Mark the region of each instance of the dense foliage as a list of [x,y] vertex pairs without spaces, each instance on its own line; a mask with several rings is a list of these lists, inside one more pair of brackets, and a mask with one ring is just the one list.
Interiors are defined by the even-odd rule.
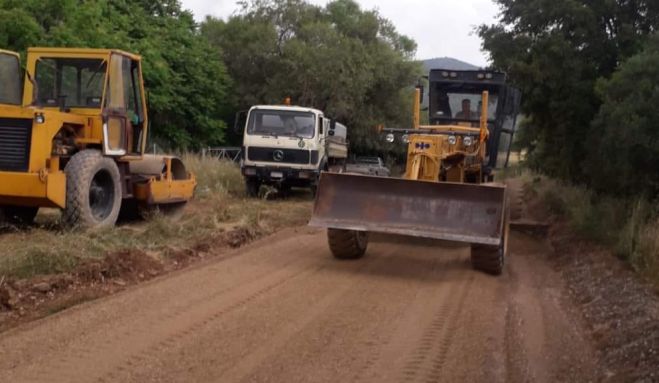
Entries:
[[153,132],[160,141],[179,148],[192,148],[221,143],[224,138],[225,124],[222,119],[228,114],[228,87],[230,82],[224,66],[216,51],[200,33],[191,13],[182,9],[178,0],[85,0],[0,0],[0,47],[24,53],[28,46],[50,46],[116,48],[138,53],[143,56],[144,76],[149,95],[149,104]]
[[601,81],[597,86],[598,93],[604,102],[593,124],[591,133],[593,138],[587,163],[585,168],[592,177],[592,184],[599,190],[607,190],[623,195],[635,194],[639,191],[656,195],[659,189],[659,37],[648,41],[645,49],[622,64],[619,69],[610,79]]
[[393,126],[409,126],[411,119],[411,87],[421,74],[421,66],[411,61],[417,46],[412,40],[397,33],[393,25],[374,11],[362,10],[354,0],[336,0],[323,7],[312,5],[302,0],[256,0],[244,3],[242,11],[226,21],[208,17],[201,27],[203,33],[219,49],[235,84],[235,103],[240,110],[259,103],[280,103],[289,96],[295,104],[319,108],[348,126],[352,149],[359,152],[377,151],[382,148],[382,141],[376,138],[374,127],[382,123]]
[[494,66],[508,72],[513,82],[522,89],[524,95],[523,108],[527,118],[523,144],[530,149],[530,165],[548,174],[596,187],[600,190],[614,192],[644,192],[651,186],[647,170],[656,169],[658,157],[656,143],[659,136],[659,109],[649,107],[657,92],[656,55],[651,47],[637,56],[659,25],[659,2],[646,0],[621,0],[603,1],[581,0],[496,0],[502,11],[498,25],[479,27],[484,47],[490,54]]

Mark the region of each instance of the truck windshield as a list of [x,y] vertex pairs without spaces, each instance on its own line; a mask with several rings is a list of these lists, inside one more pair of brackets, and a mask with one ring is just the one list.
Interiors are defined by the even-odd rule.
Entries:
[[19,61],[17,57],[9,54],[0,53],[0,104],[21,105],[21,81]]
[[37,84],[37,101],[44,106],[59,106],[62,99],[65,107],[84,108],[100,108],[102,100],[106,75],[106,60],[98,59],[45,58],[41,58],[37,62],[36,67],[35,80]]
[[247,133],[251,135],[283,136],[287,137],[308,138],[313,138],[315,133],[315,117],[313,113],[292,111],[276,110],[253,110],[250,115],[247,127]]

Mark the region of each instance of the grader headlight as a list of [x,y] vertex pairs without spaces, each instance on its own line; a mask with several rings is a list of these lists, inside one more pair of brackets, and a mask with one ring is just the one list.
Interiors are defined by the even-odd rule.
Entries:
[[401,139],[403,143],[408,144],[410,142],[409,135],[406,134],[402,136]]
[[392,143],[395,141],[395,137],[393,133],[388,133],[385,138],[387,142]]
[[463,144],[468,147],[472,145],[474,142],[473,138],[469,136],[467,136],[463,138]]
[[457,139],[456,136],[452,135],[448,137],[448,141],[449,145],[454,145],[457,143]]

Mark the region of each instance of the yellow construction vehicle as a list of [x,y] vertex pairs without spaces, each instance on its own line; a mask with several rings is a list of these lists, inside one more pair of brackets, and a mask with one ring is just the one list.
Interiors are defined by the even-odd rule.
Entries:
[[21,70],[18,54],[0,50],[0,223],[30,223],[40,207],[62,208],[64,224],[70,227],[89,228],[113,226],[123,205],[136,208],[163,205],[180,205],[191,199],[196,183],[194,176],[188,173],[180,159],[170,156],[145,155],[147,132],[149,127],[140,56],[117,50],[102,49],[30,48],[27,53],[25,80],[21,81]]
[[402,178],[373,177],[352,174],[322,173],[310,225],[327,228],[329,247],[336,258],[359,258],[366,252],[369,232],[388,233],[470,243],[473,268],[492,274],[502,273],[507,248],[508,222],[508,202],[506,186],[492,183],[494,169],[507,165],[520,99],[519,91],[505,84],[505,74],[488,71],[466,71],[432,70],[429,76],[429,125],[420,125],[420,108],[424,88],[416,87],[413,126],[408,129],[382,129],[388,142],[394,142],[397,135],[407,146],[406,172]]

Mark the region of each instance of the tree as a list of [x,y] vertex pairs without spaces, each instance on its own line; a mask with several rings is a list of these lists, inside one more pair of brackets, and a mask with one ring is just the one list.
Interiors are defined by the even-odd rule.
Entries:
[[479,33],[483,40],[483,48],[488,51],[495,67],[508,72],[511,81],[523,91],[523,111],[529,118],[527,128],[527,144],[533,143],[529,164],[548,174],[576,181],[588,180],[582,164],[592,143],[590,126],[601,105],[601,100],[595,90],[595,85],[600,78],[608,78],[615,72],[619,63],[638,52],[649,34],[656,30],[659,20],[659,5],[656,1],[528,0],[496,0],[502,11],[498,25],[480,26]]
[[597,87],[598,93],[603,102],[602,106],[592,125],[591,136],[593,138],[585,168],[592,179],[592,184],[597,190],[622,195],[635,195],[641,193],[656,196],[659,191],[659,113],[657,107],[659,103],[659,35],[646,43],[645,49],[622,64],[619,69],[610,79],[600,81]]
[[235,103],[241,110],[255,104],[281,103],[285,97],[291,97],[295,103],[320,109],[348,126],[352,149],[362,152],[376,152],[385,148],[373,128],[380,123],[408,127],[411,123],[411,87],[421,74],[420,66],[411,60],[417,45],[410,39],[397,33],[393,25],[374,11],[364,11],[353,0],[336,0],[323,7],[314,6],[302,0],[256,0],[244,3],[241,13],[226,20],[207,18],[201,27],[202,32],[219,51],[231,76],[235,82]]
[[149,105],[153,133],[158,140],[177,148],[195,148],[223,142],[225,127],[224,119],[229,110],[228,90],[230,82],[223,63],[216,55],[217,50],[201,35],[191,13],[182,9],[178,0],[118,0],[109,2],[98,0],[81,1],[75,0],[0,0],[0,16],[4,22],[0,26],[0,42],[6,48],[24,52],[28,46],[45,46],[111,48],[122,49],[141,54],[143,58],[144,77],[149,96]]

